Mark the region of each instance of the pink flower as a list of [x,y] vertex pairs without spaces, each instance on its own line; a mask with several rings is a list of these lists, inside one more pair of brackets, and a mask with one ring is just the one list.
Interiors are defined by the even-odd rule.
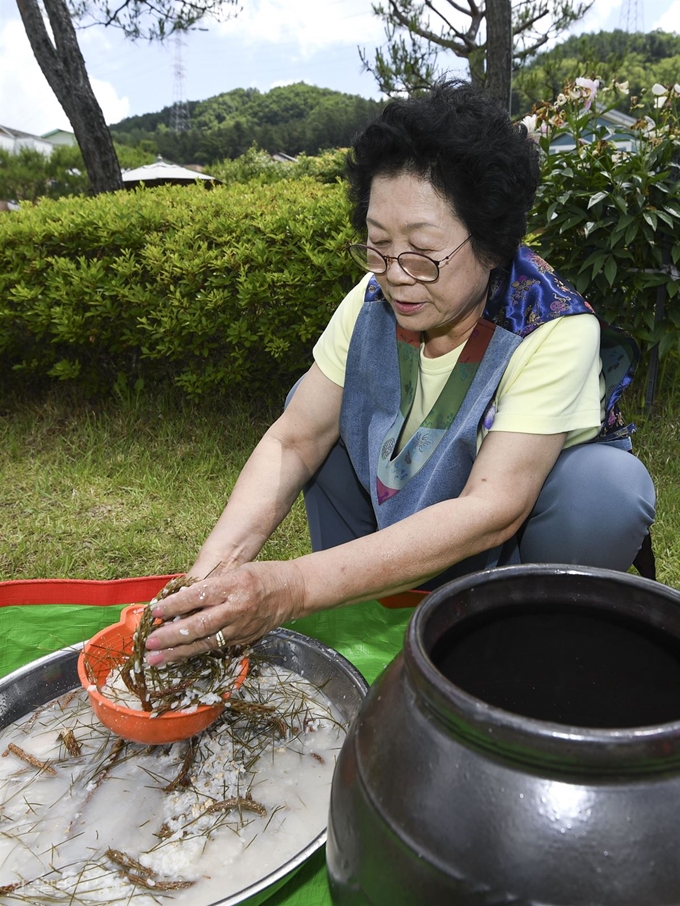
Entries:
[[575,80],[575,85],[582,90],[581,94],[585,97],[584,110],[588,112],[596,95],[600,84],[599,79],[592,80],[580,77]]

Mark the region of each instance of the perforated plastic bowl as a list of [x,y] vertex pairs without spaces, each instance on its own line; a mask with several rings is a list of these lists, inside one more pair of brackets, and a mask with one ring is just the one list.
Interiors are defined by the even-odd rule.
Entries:
[[[91,706],[101,723],[117,735],[130,741],[153,745],[159,745],[178,741],[195,735],[210,726],[224,710],[225,704],[199,705],[194,712],[168,712],[159,716],[140,710],[128,708],[103,695],[99,690],[105,683],[112,669],[121,666],[132,650],[134,632],[145,609],[145,605],[131,605],[122,611],[119,622],[102,630],[85,643],[78,659],[78,675],[83,686],[88,693]],[[246,678],[249,665],[248,658],[244,658],[233,688],[238,689]],[[231,696],[227,692],[223,697],[225,702]]]

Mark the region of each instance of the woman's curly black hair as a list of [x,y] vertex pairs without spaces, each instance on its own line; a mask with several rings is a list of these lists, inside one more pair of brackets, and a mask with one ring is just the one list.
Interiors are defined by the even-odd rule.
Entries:
[[427,94],[390,102],[379,117],[356,138],[347,158],[347,174],[353,210],[352,223],[361,234],[365,231],[371,184],[374,177],[408,172],[427,179],[449,203],[472,237],[471,242],[477,256],[491,266],[507,263],[513,256],[526,233],[528,216],[540,178],[539,151],[523,124],[514,125],[502,105],[488,94],[461,80],[438,82]]

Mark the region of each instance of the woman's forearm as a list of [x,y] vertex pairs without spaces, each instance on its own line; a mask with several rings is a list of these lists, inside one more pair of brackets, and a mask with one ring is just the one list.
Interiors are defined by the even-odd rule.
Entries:
[[530,514],[546,476],[554,464],[564,441],[564,434],[543,436],[507,434],[490,436],[484,443],[463,493],[459,497],[433,505],[369,536],[295,560],[305,590],[303,608],[306,613],[339,604],[349,604],[379,595],[397,593],[411,588],[439,574],[460,561],[497,546],[513,536]]
[[502,543],[514,534],[519,522],[511,513],[503,514],[496,509],[483,509],[476,500],[459,498],[430,507],[378,532],[327,550],[304,556],[292,561],[300,573],[305,592],[301,615],[339,605],[350,604],[380,596],[394,594],[410,589],[445,571],[451,565]]
[[480,506],[478,501],[459,498],[435,505],[383,530],[333,548],[286,561],[260,561],[247,564],[172,595],[154,608],[154,615],[166,621],[186,614],[181,630],[176,622],[167,622],[149,637],[147,659],[152,666],[215,648],[217,630],[234,644],[251,642],[282,623],[322,610],[405,590],[440,572],[457,560],[495,545],[512,532],[513,523]]
[[164,620],[186,615],[182,634],[175,623],[167,623],[152,634],[147,642],[149,663],[158,664],[215,648],[216,632],[236,643],[248,643],[283,622],[328,608],[406,590],[438,574],[455,563],[500,544],[513,535],[529,515],[543,483],[560,451],[565,435],[539,436],[508,434],[486,438],[461,497],[437,503],[379,531],[338,546],[291,560],[248,563],[170,596],[154,610],[154,615]]

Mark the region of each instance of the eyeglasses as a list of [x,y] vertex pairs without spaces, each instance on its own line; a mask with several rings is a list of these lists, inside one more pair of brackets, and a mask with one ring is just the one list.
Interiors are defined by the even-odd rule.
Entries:
[[348,251],[355,262],[363,269],[378,275],[386,274],[390,262],[396,262],[408,276],[420,282],[431,283],[438,279],[440,268],[450,261],[457,252],[472,238],[469,234],[451,253],[444,258],[437,261],[424,254],[416,252],[403,252],[395,257],[384,255],[373,247],[361,244],[353,244],[348,247]]

